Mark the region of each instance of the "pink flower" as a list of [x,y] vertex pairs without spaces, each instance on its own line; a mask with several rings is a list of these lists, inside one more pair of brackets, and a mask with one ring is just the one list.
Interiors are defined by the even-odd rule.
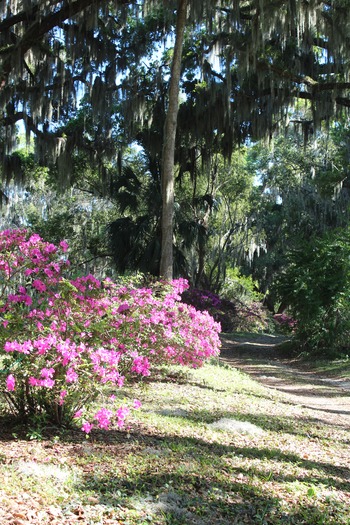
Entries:
[[40,380],[39,384],[44,387],[52,389],[55,384],[55,380],[51,379],[47,378],[49,379],[46,379]]
[[60,271],[60,265],[57,263],[51,263],[51,267],[57,272],[55,273],[59,273]]
[[67,391],[65,390],[64,390],[60,392],[59,401],[59,405],[63,405],[64,404],[64,400],[67,395]]
[[108,429],[109,426],[111,422],[111,418],[113,414],[110,410],[103,408],[96,413],[94,417],[98,422],[98,424],[99,428],[104,429]]
[[117,420],[117,424],[119,427],[123,427],[124,426],[126,417],[129,415],[130,411],[130,409],[129,408],[125,406],[121,406],[117,411],[116,414]]
[[73,418],[78,419],[82,416],[83,412],[83,410],[81,409],[76,412],[75,413],[73,416]]
[[28,295],[25,295],[21,296],[21,298],[26,305],[29,306],[32,304],[32,298]]
[[17,351],[22,353],[25,354],[29,354],[30,352],[33,348],[31,341],[25,341],[22,343],[20,343],[15,340],[16,341],[6,341],[4,346],[4,350],[7,352]]
[[67,251],[69,246],[67,242],[64,240],[60,242],[60,246],[63,252],[66,252]]
[[55,253],[57,250],[56,246],[54,244],[50,243],[51,244],[47,244],[44,249],[44,253],[46,254]]
[[39,241],[41,241],[41,237],[37,234],[33,234],[33,236],[32,234],[28,240],[28,244],[30,245],[33,245],[37,243]]
[[141,402],[137,399],[134,399],[133,406],[134,409],[138,409],[142,406]]
[[15,377],[11,374],[7,377],[6,382],[6,386],[8,391],[14,391],[15,389]]
[[66,376],[66,382],[68,383],[72,383],[77,382],[78,378],[78,375],[73,368],[69,368],[67,371]]
[[37,279],[38,280],[34,280],[32,284],[34,288],[40,292],[45,292],[46,290],[46,284],[41,281]]
[[46,378],[52,378],[55,372],[54,368],[46,369],[48,368],[43,368],[41,371],[41,377]]
[[91,431],[93,427],[93,424],[92,424],[88,422],[84,422],[81,428],[81,430],[85,432],[87,434],[89,434]]
[[133,363],[131,370],[133,372],[135,372],[144,376],[149,376],[150,374],[150,370],[149,372],[150,365],[149,361],[146,357],[142,356],[138,356],[134,358]]
[[31,386],[38,386],[40,385],[40,381],[37,379],[31,376],[28,380],[28,384]]
[[128,303],[125,303],[120,305],[117,311],[118,313],[122,313],[124,311],[128,310],[130,307]]

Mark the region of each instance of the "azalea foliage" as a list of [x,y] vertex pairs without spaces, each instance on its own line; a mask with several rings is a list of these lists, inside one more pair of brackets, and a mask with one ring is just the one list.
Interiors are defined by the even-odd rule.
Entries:
[[[69,278],[69,262],[65,256],[68,246],[63,240],[58,246],[43,241],[38,234],[30,235],[26,230],[7,230],[0,233],[0,319],[0,374],[1,388],[13,412],[23,417],[42,414],[60,424],[73,418],[80,422],[83,430],[89,433],[93,427],[108,428],[113,421],[122,427],[131,409],[140,407],[138,401],[120,406],[111,390],[123,386],[127,380],[139,380],[150,375],[154,366],[174,364],[198,367],[209,357],[218,354],[220,345],[219,336],[220,327],[207,312],[201,312],[189,305],[182,303],[180,295],[188,285],[186,280],[181,279],[168,283],[154,283],[147,288],[115,283],[108,279],[101,281],[90,275]],[[92,401],[105,396],[106,403],[94,412],[88,411]]]

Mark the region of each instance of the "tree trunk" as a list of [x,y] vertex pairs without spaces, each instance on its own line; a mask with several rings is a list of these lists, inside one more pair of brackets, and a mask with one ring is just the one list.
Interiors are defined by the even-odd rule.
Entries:
[[174,52],[172,62],[169,89],[169,96],[168,107],[164,127],[161,177],[162,175],[162,236],[160,270],[160,276],[168,280],[173,279],[173,226],[174,204],[174,161],[175,143],[179,102],[180,80],[184,32],[186,25],[188,0],[178,0],[175,43]]

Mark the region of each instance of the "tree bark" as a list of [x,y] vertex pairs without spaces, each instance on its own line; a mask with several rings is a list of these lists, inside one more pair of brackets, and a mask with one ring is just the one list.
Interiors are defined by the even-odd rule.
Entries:
[[179,102],[180,80],[183,43],[187,17],[187,8],[188,0],[178,0],[175,43],[174,51],[171,68],[171,72],[169,88],[169,96],[168,107],[164,127],[161,176],[162,178],[162,232],[161,249],[160,276],[167,280],[173,279],[173,226],[174,204],[174,161],[175,143]]

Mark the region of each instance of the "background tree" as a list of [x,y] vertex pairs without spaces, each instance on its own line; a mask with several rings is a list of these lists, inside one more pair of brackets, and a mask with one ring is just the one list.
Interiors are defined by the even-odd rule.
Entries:
[[79,165],[75,170],[75,177],[74,186],[64,191],[58,186],[56,173],[52,168],[39,166],[36,162],[33,153],[23,149],[19,149],[14,156],[17,160],[17,175],[25,181],[19,187],[12,183],[2,190],[9,203],[2,208],[2,215],[0,219],[1,229],[28,228],[41,235],[44,240],[57,243],[64,238],[69,242],[69,255],[71,263],[71,269],[74,274],[81,272],[92,273],[97,276],[113,275],[112,254],[109,247],[106,226],[117,213],[116,205],[102,193],[101,184],[97,171],[90,167],[85,156],[81,155],[73,159],[73,164]]
[[312,238],[307,242],[300,241],[298,246],[287,254],[287,264],[285,272],[280,276],[275,285],[281,295],[290,307],[290,311],[297,321],[297,328],[296,335],[302,351],[321,354],[331,357],[342,355],[347,355],[349,347],[350,319],[349,294],[350,290],[349,253],[349,228],[325,233],[321,236]]
[[254,234],[255,246],[261,250],[255,252],[248,270],[259,281],[261,289],[271,310],[285,309],[288,304],[281,295],[278,303],[272,284],[288,266],[287,253],[298,247],[300,243],[308,243],[330,231],[337,228],[347,228],[349,219],[349,192],[348,169],[349,163],[346,159],[349,141],[349,126],[338,123],[329,130],[315,133],[313,140],[304,146],[303,137],[294,133],[286,136],[281,136],[275,141],[272,149],[258,145],[249,150],[249,166],[256,171],[258,184],[255,189],[252,206],[253,211],[249,220]]
[[255,189],[253,210],[248,220],[252,225],[256,248],[260,247],[260,252],[256,250],[249,266],[245,265],[245,271],[258,281],[260,290],[265,294],[265,302],[272,312],[288,312],[297,321],[296,336],[303,351],[337,355],[348,351],[349,319],[350,306],[349,301],[348,237],[349,233],[349,124],[338,121],[326,132],[314,133],[314,140],[306,146],[293,135],[282,137],[275,141],[273,150],[256,146],[250,150],[250,166],[255,167],[259,183]]

